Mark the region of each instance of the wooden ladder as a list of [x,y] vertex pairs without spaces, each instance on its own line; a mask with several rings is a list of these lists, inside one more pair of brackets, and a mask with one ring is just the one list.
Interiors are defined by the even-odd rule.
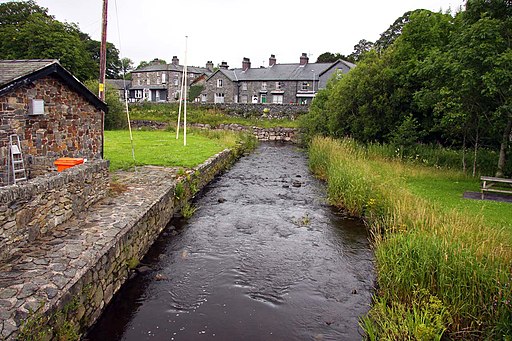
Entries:
[[18,135],[10,135],[9,138],[10,162],[8,183],[10,183],[10,176],[12,173],[13,180],[13,184],[16,184],[17,182],[27,180],[26,172],[22,153],[21,144],[20,140]]

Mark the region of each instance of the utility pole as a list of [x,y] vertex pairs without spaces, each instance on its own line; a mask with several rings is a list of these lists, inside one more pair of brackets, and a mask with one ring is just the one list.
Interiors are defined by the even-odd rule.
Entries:
[[100,53],[100,66],[99,89],[99,98],[103,101],[105,101],[105,85],[106,63],[106,56],[107,34],[107,24],[108,18],[107,14],[108,10],[108,0],[103,0],[102,23],[102,33]]

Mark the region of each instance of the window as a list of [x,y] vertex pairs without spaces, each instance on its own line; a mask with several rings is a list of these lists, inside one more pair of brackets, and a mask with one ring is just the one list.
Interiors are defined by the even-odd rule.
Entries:
[[266,82],[262,82],[261,86],[261,90],[264,91],[268,90],[267,89],[267,84]]
[[141,79],[138,79],[138,85],[140,86],[142,84]]
[[135,90],[135,94],[134,95],[136,99],[141,99],[142,97],[142,90]]
[[224,103],[224,93],[217,93],[215,94],[214,103]]
[[241,95],[241,103],[247,103],[248,99],[247,95]]
[[247,89],[247,83],[246,82],[242,82],[241,87],[243,91],[246,91]]
[[201,94],[201,101],[202,103],[206,103],[207,101],[207,94]]
[[165,84],[166,82],[166,75],[164,72],[161,76],[161,83]]
[[217,88],[222,88],[223,86],[223,79],[218,79],[217,82]]
[[301,89],[302,90],[308,90],[309,86],[309,83],[307,82],[302,82]]
[[178,78],[175,78],[174,81],[174,86],[178,86],[179,85],[179,81]]
[[150,79],[148,74],[148,78],[146,80],[146,84],[149,85],[150,85]]
[[273,98],[272,103],[278,104],[282,104],[283,102],[283,95],[273,95]]
[[283,84],[282,82],[276,82],[275,85],[276,90],[282,90]]

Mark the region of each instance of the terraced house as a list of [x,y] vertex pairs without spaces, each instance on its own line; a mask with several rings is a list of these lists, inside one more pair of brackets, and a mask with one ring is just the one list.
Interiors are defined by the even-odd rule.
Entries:
[[[171,102],[179,100],[179,93],[184,66],[179,64],[179,59],[175,55],[172,60],[171,64],[161,64],[156,60],[152,61],[150,65],[137,69],[132,72],[132,79],[129,91],[129,100],[132,102],[144,101],[159,102]],[[199,67],[187,67],[188,78],[187,83],[190,84],[199,77],[212,74],[213,70],[213,63],[208,61],[205,68]]]
[[281,64],[277,63],[275,55],[270,55],[268,67],[251,68],[250,58],[243,58],[242,68],[229,69],[228,65],[224,62],[220,65],[220,69],[209,76],[206,80],[205,88],[201,94],[201,102],[206,103],[254,103],[297,104],[308,105],[318,90],[325,87],[329,78],[336,72],[346,73],[356,65],[341,59],[332,63],[310,63],[306,53],[300,56],[299,63]]

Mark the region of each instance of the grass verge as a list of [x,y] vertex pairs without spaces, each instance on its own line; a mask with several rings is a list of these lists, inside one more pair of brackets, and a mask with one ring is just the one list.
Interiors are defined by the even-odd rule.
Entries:
[[[314,138],[310,148],[310,166],[314,173],[328,181],[328,194],[331,202],[346,209],[353,214],[363,217],[372,231],[377,270],[377,290],[373,307],[367,316],[362,319],[361,324],[370,340],[438,340],[445,336],[456,339],[505,339],[512,334],[512,229],[508,225],[512,220],[510,204],[459,201],[460,191],[454,198],[454,193],[460,190],[461,183],[453,185],[453,178],[468,182],[474,190],[474,181],[450,171],[441,171],[384,159],[372,154],[352,140],[337,141],[325,138]],[[489,213],[483,205],[495,207],[495,213]]]

